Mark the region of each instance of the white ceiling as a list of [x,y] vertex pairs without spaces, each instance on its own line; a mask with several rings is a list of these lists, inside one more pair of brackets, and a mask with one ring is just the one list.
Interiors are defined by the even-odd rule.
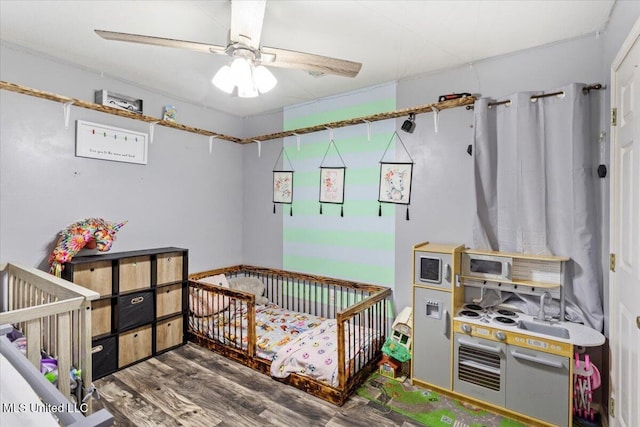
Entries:
[[230,22],[230,0],[194,1],[34,1],[0,0],[0,37],[4,41],[46,54],[176,98],[241,116],[248,116],[323,97],[445,69],[516,51],[605,30],[615,0],[501,0],[397,1],[311,0],[267,0],[261,45],[324,55],[361,62],[362,69],[356,78],[330,76],[314,77],[303,71],[278,68],[271,68],[279,83],[274,90],[255,99],[235,98],[220,91],[211,84],[211,78],[220,67],[231,61],[226,56],[153,46],[103,40],[92,31],[97,29],[157,36],[225,46]]

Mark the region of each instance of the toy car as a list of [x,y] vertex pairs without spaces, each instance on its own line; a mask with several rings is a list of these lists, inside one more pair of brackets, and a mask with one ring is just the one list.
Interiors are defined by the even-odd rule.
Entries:
[[109,105],[110,103],[113,107],[114,106],[132,111],[136,111],[136,107],[134,105],[127,101],[119,99],[109,99]]

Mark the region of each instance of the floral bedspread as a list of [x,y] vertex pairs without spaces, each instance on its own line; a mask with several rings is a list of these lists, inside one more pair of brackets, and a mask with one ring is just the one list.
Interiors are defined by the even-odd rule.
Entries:
[[[256,304],[256,356],[271,361],[271,376],[283,379],[293,372],[312,378],[338,388],[337,323],[335,319],[329,319],[304,313],[290,311],[273,304],[263,305]],[[205,318],[190,317],[194,329],[205,333],[211,338],[237,348],[247,349],[248,341],[248,316],[246,304],[238,305],[231,304],[229,308],[213,316]],[[366,360],[365,356],[373,341],[381,336],[379,332],[362,326],[348,329],[345,335],[345,369],[359,370]]]
[[[263,305],[255,304],[256,338],[256,355],[267,360],[271,360],[280,348],[290,342],[295,341],[298,335],[320,325],[325,319],[321,317],[299,312],[290,311],[273,304]],[[198,319],[201,323],[195,328],[201,330],[206,327],[208,336],[228,345],[232,345],[246,349],[248,342],[248,320],[247,305],[232,306],[220,313],[206,320],[204,318]]]
[[[278,378],[284,378],[293,373],[304,375],[325,383],[334,387],[338,386],[337,321],[333,319],[323,321],[320,326],[299,335],[296,340],[285,345],[281,348],[273,359],[271,365],[271,376]],[[362,327],[349,328],[345,336],[345,369],[352,367],[356,371],[360,369],[360,364],[366,359],[360,355],[366,354],[373,339],[379,338],[379,334],[370,328]]]

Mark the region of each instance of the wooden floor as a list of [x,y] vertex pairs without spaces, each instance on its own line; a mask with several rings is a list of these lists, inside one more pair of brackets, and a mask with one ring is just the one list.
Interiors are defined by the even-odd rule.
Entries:
[[107,376],[95,382],[101,397],[99,401],[94,401],[94,409],[107,408],[114,416],[117,426],[200,426],[204,427],[283,426],[371,427],[376,426],[419,426],[414,421],[354,394],[342,407],[335,406],[292,387],[278,382],[265,375],[190,343],[181,347]]

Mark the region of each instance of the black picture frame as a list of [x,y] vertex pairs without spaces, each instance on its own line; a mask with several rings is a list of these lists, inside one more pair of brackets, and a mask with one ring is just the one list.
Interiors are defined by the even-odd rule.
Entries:
[[390,203],[402,205],[410,205],[411,190],[413,162],[380,162],[380,170],[379,193],[378,201],[381,203]]

